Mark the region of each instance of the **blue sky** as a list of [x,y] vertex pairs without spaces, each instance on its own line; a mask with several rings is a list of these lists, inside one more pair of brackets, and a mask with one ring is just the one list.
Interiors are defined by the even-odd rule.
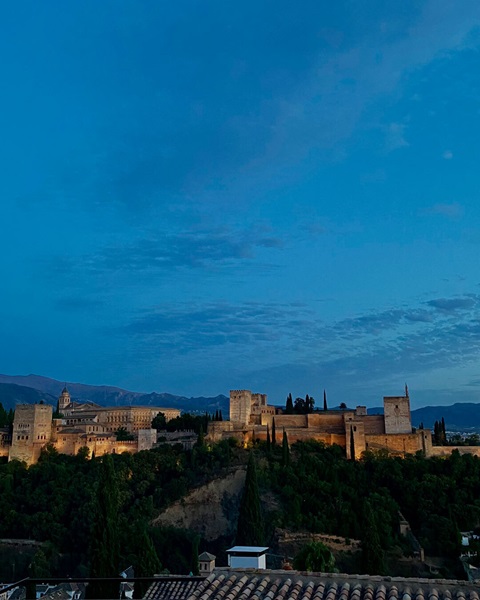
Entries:
[[408,381],[413,406],[480,400],[480,5],[476,0],[292,2],[179,1],[175,3],[119,0],[20,1],[0,6],[1,97],[1,207],[0,371],[10,374],[36,373],[62,380],[189,395],[212,395],[240,387],[268,393],[272,403],[282,403],[287,393],[320,397],[326,387],[330,403],[378,405],[383,395],[398,394]]

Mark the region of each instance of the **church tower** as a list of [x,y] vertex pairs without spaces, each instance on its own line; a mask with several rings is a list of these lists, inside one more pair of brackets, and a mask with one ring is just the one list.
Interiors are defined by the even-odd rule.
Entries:
[[69,406],[71,402],[71,398],[67,388],[66,385],[63,389],[58,401],[58,408],[60,413]]

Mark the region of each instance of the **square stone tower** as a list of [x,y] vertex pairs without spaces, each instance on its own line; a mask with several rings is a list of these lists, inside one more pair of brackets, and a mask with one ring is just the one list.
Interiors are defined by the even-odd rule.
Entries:
[[252,406],[252,393],[248,390],[230,390],[230,421],[242,426],[249,424]]
[[15,414],[13,426],[12,443],[9,454],[9,460],[17,459],[25,462],[29,465],[37,461],[42,448],[51,440],[52,426],[52,406],[45,404],[25,404],[15,406]]
[[411,434],[412,432],[411,418],[409,396],[390,396],[384,397],[384,411],[385,433],[388,434]]

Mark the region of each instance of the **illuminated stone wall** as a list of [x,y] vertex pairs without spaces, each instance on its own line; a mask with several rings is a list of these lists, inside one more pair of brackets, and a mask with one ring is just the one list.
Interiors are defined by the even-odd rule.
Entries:
[[394,396],[392,397],[384,397],[384,411],[385,433],[390,434],[408,434],[412,431],[410,407],[409,396]]
[[30,405],[17,405],[15,408],[15,414],[13,426],[12,441],[9,454],[9,460],[17,459],[25,462],[31,464],[37,461],[42,448],[51,440],[52,406],[45,404],[32,404]]

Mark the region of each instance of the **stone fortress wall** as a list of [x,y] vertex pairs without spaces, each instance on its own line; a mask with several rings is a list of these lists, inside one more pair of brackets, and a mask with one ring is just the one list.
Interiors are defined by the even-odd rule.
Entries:
[[[58,452],[75,456],[81,448],[88,448],[90,455],[100,456],[109,453],[135,452],[152,448],[156,441],[156,430],[151,430],[151,422],[158,413],[163,412],[168,421],[180,415],[181,410],[171,408],[130,406],[126,407],[102,407],[89,403],[83,404],[72,402],[68,391],[65,387],[59,398],[59,411],[63,417],[54,419],[52,406],[45,404],[16,405],[11,444],[7,447],[4,443],[0,449],[0,456],[8,455],[9,460],[18,459],[30,465],[38,461],[41,451],[47,444],[51,444]],[[134,440],[122,441],[116,439],[115,432],[121,427],[134,436]]]
[[208,439],[216,441],[230,437],[234,437],[245,443],[254,439],[267,440],[267,426],[271,436],[274,419],[277,441],[280,442],[285,428],[290,444],[296,441],[315,440],[320,441],[328,445],[336,444],[344,448],[349,459],[353,449],[356,458],[360,458],[363,452],[369,450],[375,451],[383,449],[397,455],[413,454],[421,450],[427,457],[432,455],[431,431],[427,430],[413,430],[411,424],[410,401],[407,388],[404,396],[384,396],[384,415],[368,415],[366,407],[360,405],[354,409],[335,409],[299,415],[284,414],[282,409],[268,406],[266,394],[254,394],[247,390],[232,390],[230,394],[230,421],[209,423]]

